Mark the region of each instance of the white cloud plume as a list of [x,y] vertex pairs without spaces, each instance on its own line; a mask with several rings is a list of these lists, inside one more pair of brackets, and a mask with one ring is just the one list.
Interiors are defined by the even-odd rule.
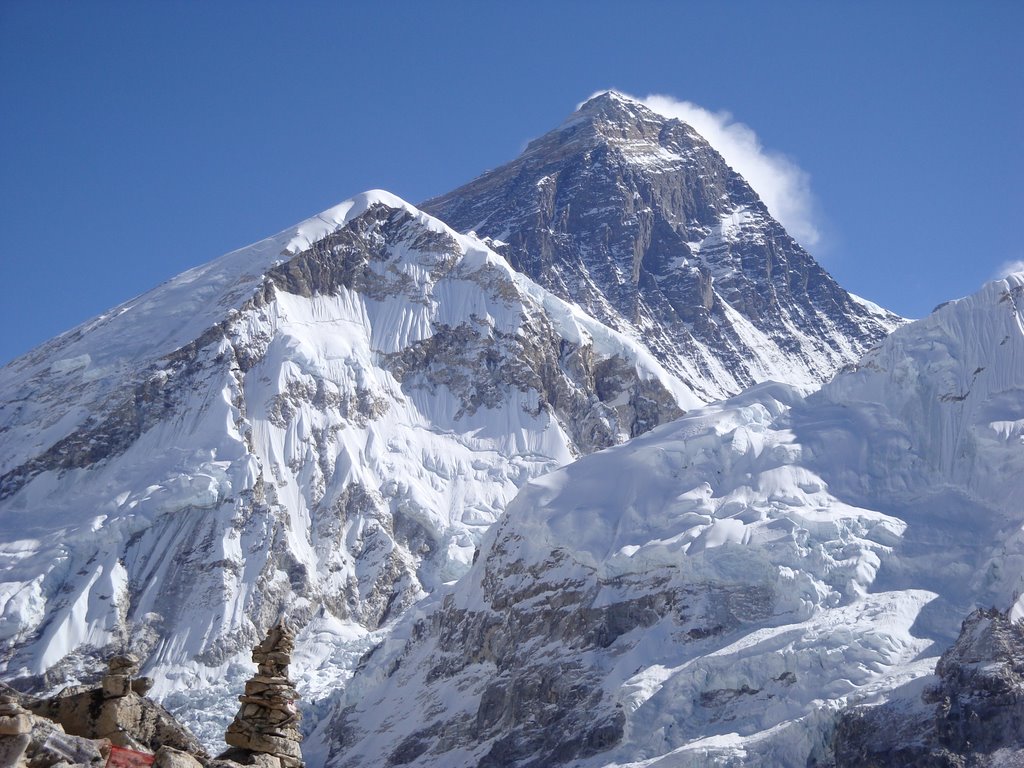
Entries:
[[998,267],[996,272],[992,275],[992,279],[998,279],[1013,273],[1024,272],[1024,259],[1014,259],[1005,262]]
[[810,189],[810,175],[784,155],[766,149],[752,128],[738,121],[727,111],[712,112],[693,103],[662,95],[650,95],[644,98],[631,97],[659,114],[686,122],[710,143],[733,169],[747,180],[771,212],[799,242],[808,247],[818,244],[821,239],[820,231],[814,220],[814,199]]

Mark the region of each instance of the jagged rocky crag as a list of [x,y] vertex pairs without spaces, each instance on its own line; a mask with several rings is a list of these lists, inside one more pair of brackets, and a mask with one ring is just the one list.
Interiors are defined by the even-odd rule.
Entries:
[[1,371],[0,526],[2,657],[5,678],[35,689],[87,674],[91,659],[128,644],[142,655],[158,696],[213,740],[224,730],[231,687],[244,681],[244,655],[285,608],[301,630],[295,667],[312,700],[333,689],[379,628],[436,585],[466,569],[480,536],[524,481],[584,453],[612,445],[675,417],[699,401],[639,346],[531,283],[478,241],[455,233],[390,194],[363,195],[273,238],[198,268],[15,361]]
[[884,705],[855,709],[840,716],[833,739],[834,768],[887,768],[891,766],[951,768],[1009,768],[1024,764],[1024,625],[996,609],[978,609],[964,621],[957,642],[942,655],[936,667],[937,682],[928,686],[918,700],[895,697]]
[[899,318],[849,294],[774,220],[751,187],[686,122],[661,116],[640,103],[613,91],[590,98],[558,128],[530,143],[520,157],[443,196],[424,202],[421,207],[459,230],[476,232],[524,274],[612,327],[641,339],[662,363],[708,400],[734,394],[751,383],[771,379],[815,387],[876,343],[900,322]]
[[[438,591],[406,618],[351,679],[342,708],[320,734],[330,766],[702,766],[800,766],[831,761],[834,746],[853,743],[832,740],[836,714],[854,704],[876,704],[930,677],[938,652],[957,641],[961,618],[977,603],[1006,607],[1010,622],[1024,618],[1024,515],[1024,275],[1018,273],[900,329],[863,359],[809,397],[783,385],[765,384],[530,482],[484,539],[479,560],[458,584]],[[973,628],[938,664],[941,731],[962,747],[990,729],[1009,728],[1006,744],[1021,740],[1015,701],[1018,673],[1011,659],[1021,625],[1001,630],[972,619]]]

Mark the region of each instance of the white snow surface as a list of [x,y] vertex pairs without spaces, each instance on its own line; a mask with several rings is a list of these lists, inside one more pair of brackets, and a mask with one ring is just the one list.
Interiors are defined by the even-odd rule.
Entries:
[[[577,767],[802,766],[823,755],[831,715],[849,704],[884,701],[898,689],[922,684],[972,608],[992,605],[1024,618],[1024,277],[1020,272],[988,284],[977,293],[897,330],[858,363],[810,396],[781,384],[766,383],[529,482],[484,539],[479,560],[463,578],[435,594],[406,617],[352,681],[338,710],[348,707],[345,744],[337,742],[337,721],[319,730],[308,752],[333,766],[383,766],[399,745],[416,745],[412,766],[474,766],[500,744],[493,732],[467,738],[488,717],[481,702],[495,703],[493,682],[529,675],[556,681],[564,670],[581,684],[598,679],[602,704],[580,698],[584,726],[617,711],[625,716],[620,740],[595,754],[564,763]],[[588,644],[567,619],[562,638],[503,638],[501,627],[516,626],[518,612],[550,612],[553,627],[575,599],[590,611],[656,593],[695,601],[622,633],[606,649]],[[505,734],[523,726],[523,712],[550,712],[551,702],[525,699],[504,713]],[[527,649],[514,670],[501,667],[506,644]],[[702,612],[725,623],[719,632],[701,622]],[[439,637],[463,637],[462,645],[441,647]],[[492,627],[479,641],[465,627]],[[725,608],[708,608],[723,591]]]
[[[537,389],[508,387],[496,404],[469,409],[452,388],[471,375],[456,369],[452,385],[397,381],[388,361],[445,327],[475,327],[484,341],[552,327],[555,340],[590,349],[597,360],[618,356],[640,381],[659,381],[685,410],[701,402],[639,345],[529,282],[478,240],[457,233],[389,193],[373,190],[274,236],[189,271],[55,339],[0,370],[0,543],[0,672],[6,680],[36,675],[36,684],[63,685],[99,673],[95,656],[128,646],[145,656],[144,673],[156,678],[154,692],[215,748],[251,667],[248,650],[283,610],[303,627],[292,673],[315,716],[319,701],[343,682],[359,657],[408,603],[467,570],[480,537],[524,482],[575,458],[580,450],[549,406],[540,407]],[[367,241],[382,252],[370,265],[381,286],[373,295],[342,287],[329,295],[288,293],[270,282],[267,273],[377,208],[410,217],[396,242]],[[87,454],[138,422],[140,433],[93,460]],[[439,250],[420,245],[431,233],[450,243]]]

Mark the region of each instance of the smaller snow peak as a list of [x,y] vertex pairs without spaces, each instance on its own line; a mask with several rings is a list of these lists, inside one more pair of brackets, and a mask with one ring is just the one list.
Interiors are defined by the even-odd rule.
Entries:
[[1024,287],[1024,269],[1007,274],[1001,281],[1005,282],[1009,290],[1020,290],[1023,285]]
[[394,209],[400,209],[417,210],[414,206],[394,194],[382,189],[372,189],[364,192],[353,197],[351,201],[357,207],[361,207],[363,212],[376,204],[381,204]]
[[947,313],[962,313],[975,309],[990,307],[995,307],[1009,303],[1013,310],[1024,317],[1024,272],[1015,272],[987,282],[975,293],[966,297],[941,303],[933,311],[932,315],[943,315]]

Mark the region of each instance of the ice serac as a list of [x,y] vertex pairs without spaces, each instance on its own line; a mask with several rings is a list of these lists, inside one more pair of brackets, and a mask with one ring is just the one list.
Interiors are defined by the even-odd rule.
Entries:
[[247,652],[283,614],[299,629],[292,672],[305,699],[314,703],[337,685],[377,631],[430,590],[466,571],[481,535],[525,481],[585,453],[616,444],[677,416],[699,402],[642,347],[540,288],[479,242],[455,232],[392,195],[378,191],[359,196],[285,232],[196,268],[40,347],[0,370],[0,664],[4,679],[38,689],[97,673],[99,658],[127,646],[140,655],[158,696],[215,747],[248,673]]
[[[1024,274],[1016,274],[904,327],[816,393],[806,396],[786,385],[766,383],[529,482],[484,539],[479,559],[464,577],[418,606],[357,672],[335,717],[317,736],[332,768],[355,766],[798,766],[831,764],[837,714],[854,704],[871,706],[933,686],[938,655],[957,640],[962,619],[976,607],[996,606],[1011,621],[1021,617],[1024,576]],[[987,728],[1001,728],[1017,714],[984,705],[986,685],[1013,698],[1017,667],[984,671],[985,621],[970,619],[979,628],[937,665],[954,699],[992,723],[951,717],[962,744]],[[992,741],[993,748],[1024,742],[1024,730]],[[997,649],[994,664],[1013,652]],[[1003,626],[998,637],[1018,636]]]
[[530,143],[519,158],[421,207],[460,231],[475,231],[517,269],[610,326],[645,342],[662,363],[708,400],[735,394],[745,386],[768,379],[815,387],[845,364],[853,361],[901,322],[899,318],[847,293],[772,217],[753,189],[686,123],[659,115],[638,102],[609,91],[587,101],[558,128]]

